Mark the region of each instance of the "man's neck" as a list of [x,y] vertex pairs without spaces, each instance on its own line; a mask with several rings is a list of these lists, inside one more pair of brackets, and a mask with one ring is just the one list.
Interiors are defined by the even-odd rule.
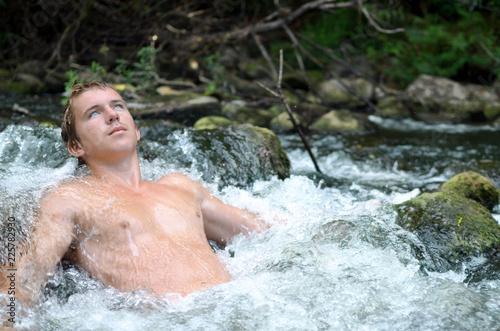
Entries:
[[139,160],[136,152],[132,157],[116,160],[114,163],[93,161],[89,162],[87,160],[87,164],[92,171],[95,178],[104,178],[108,181],[134,190],[139,190],[142,182],[142,176],[141,178]]

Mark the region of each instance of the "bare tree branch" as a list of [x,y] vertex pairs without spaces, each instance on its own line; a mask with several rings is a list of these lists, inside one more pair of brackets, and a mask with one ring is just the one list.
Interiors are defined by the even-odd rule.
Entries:
[[267,51],[263,45],[260,40],[260,38],[257,34],[253,33],[252,34],[253,38],[259,49],[262,55],[268,64],[271,71],[272,77],[274,80],[277,79],[277,72]]
[[376,30],[382,33],[389,34],[393,34],[401,32],[403,32],[406,30],[403,28],[399,28],[391,30],[388,30],[383,28],[379,26],[371,16],[371,15],[368,11],[363,4],[363,0],[357,0],[359,8],[370,23],[371,25],[375,27]]
[[294,116],[282,91],[281,84],[282,80],[283,66],[283,51],[281,48],[280,53],[280,63],[278,79],[276,83],[277,93],[259,82],[258,81],[258,85],[262,87],[268,91],[272,95],[280,99],[282,103],[283,103],[296,132],[300,135],[302,141],[305,147],[308,152],[317,172],[322,173],[318,165],[315,157],[306,138],[303,133]]
[[[285,24],[283,24],[283,27],[291,39],[295,46],[299,48],[300,50],[320,67],[324,66],[309,52],[299,43],[294,34],[289,27]],[[377,107],[368,99],[362,96],[356,91],[346,84],[341,78],[334,74],[334,76],[337,80],[347,91],[366,103],[373,111],[378,111]]]

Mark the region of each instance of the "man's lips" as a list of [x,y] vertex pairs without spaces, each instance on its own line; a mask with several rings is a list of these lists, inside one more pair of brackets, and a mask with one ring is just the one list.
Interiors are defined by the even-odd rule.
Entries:
[[113,128],[109,134],[110,135],[111,135],[118,132],[126,131],[126,129],[124,127],[120,126]]

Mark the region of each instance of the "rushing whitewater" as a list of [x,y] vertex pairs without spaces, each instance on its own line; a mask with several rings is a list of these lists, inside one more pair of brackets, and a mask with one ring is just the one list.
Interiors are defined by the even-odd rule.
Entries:
[[[313,136],[311,143],[324,175],[317,175],[298,138],[291,136],[280,137],[292,163],[292,176],[284,181],[273,178],[258,180],[249,186],[219,185],[221,174],[215,166],[205,161],[193,142],[189,130],[172,131],[167,139],[157,139],[153,135],[141,142],[140,150],[156,149],[161,151],[156,158],[141,156],[142,177],[153,180],[171,171],[181,171],[204,183],[222,200],[260,215],[274,226],[266,232],[249,238],[237,237],[231,244],[217,252],[234,278],[231,282],[181,298],[175,296],[157,297],[144,290],[124,293],[104,286],[73,266],[59,269],[47,286],[45,301],[36,308],[19,312],[19,328],[30,330],[345,330],[500,330],[500,279],[465,285],[466,272],[429,273],[421,269],[419,262],[412,254],[412,245],[422,245],[416,237],[395,224],[397,217],[391,206],[437,187],[473,160],[500,160],[498,128],[459,126],[426,126],[410,121],[394,123],[373,116],[372,120],[385,129],[384,135],[353,137]],[[0,134],[0,197],[2,221],[13,215],[19,223],[19,239],[23,237],[37,209],[38,198],[44,189],[72,176],[82,176],[86,171],[75,171],[76,161],[68,156],[59,137],[60,129],[9,125]],[[405,134],[391,129],[396,126],[403,129]],[[497,205],[494,217],[499,220]],[[208,179],[206,173],[216,174]]]

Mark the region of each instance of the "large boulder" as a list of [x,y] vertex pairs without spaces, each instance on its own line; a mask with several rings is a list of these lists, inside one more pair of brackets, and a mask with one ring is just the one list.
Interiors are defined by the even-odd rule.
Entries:
[[500,116],[500,100],[492,88],[473,84],[467,85],[463,85],[446,78],[426,75],[421,75],[413,82],[408,86],[405,92],[408,102],[418,119],[436,122],[446,121],[459,122],[482,121],[480,120],[492,121]]
[[141,157],[150,161],[157,159],[165,160],[176,168],[194,168],[200,173],[205,181],[210,183],[217,182],[220,187],[227,185],[244,186],[249,185],[256,180],[265,179],[271,176],[276,176],[282,179],[289,177],[290,173],[290,162],[288,156],[281,146],[279,138],[269,129],[253,126],[238,124],[206,130],[187,129],[175,131],[158,139],[162,142],[162,146],[146,139],[140,141],[138,150]]
[[[492,216],[487,207],[475,200],[485,201],[484,197],[489,195],[483,187],[490,187],[477,174],[473,175],[465,173],[444,184],[438,192],[430,193],[424,193],[410,200],[394,206],[398,214],[397,224],[416,235],[424,245],[423,251],[416,247],[416,255],[426,269],[432,271],[445,272],[451,270],[459,271],[465,266],[473,272],[474,268],[473,257],[481,257],[486,258],[482,266],[488,266],[489,273],[480,275],[484,278],[490,278],[499,273],[495,266],[500,258],[500,225]],[[481,184],[474,184],[475,189],[470,191],[467,187],[467,181]],[[475,273],[477,281],[480,274]],[[463,180],[465,176],[469,180]]]
[[[275,174],[280,180],[290,176],[290,162],[286,153],[282,148],[279,138],[270,129],[246,125],[233,125],[228,127],[222,127],[217,129],[193,132],[193,140],[199,147],[199,152],[203,155],[202,159],[212,164],[207,169],[208,173],[204,172],[204,176],[219,176],[222,184],[247,185],[258,179],[264,179]],[[215,172],[210,174],[210,168]]]

